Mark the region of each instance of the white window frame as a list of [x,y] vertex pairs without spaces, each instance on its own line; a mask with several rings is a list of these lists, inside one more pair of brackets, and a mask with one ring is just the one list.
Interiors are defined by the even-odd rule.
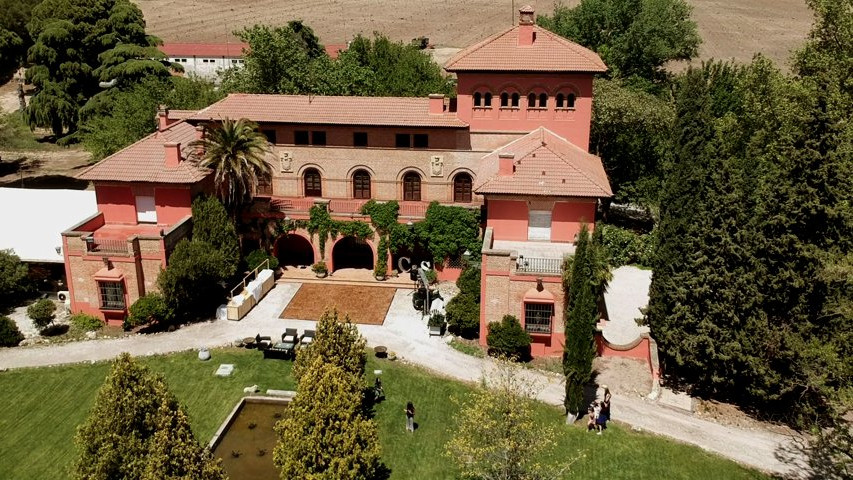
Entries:
[[157,224],[157,216],[155,198],[154,196],[137,195],[135,199],[137,218],[137,223],[150,223]]
[[529,210],[528,236],[528,240],[551,241],[552,216],[552,211],[548,210]]

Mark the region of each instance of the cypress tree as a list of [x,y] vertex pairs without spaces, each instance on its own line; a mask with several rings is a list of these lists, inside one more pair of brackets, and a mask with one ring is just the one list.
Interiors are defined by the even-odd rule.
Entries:
[[565,377],[565,389],[564,406],[567,413],[579,414],[583,407],[583,388],[590,381],[592,372],[592,361],[595,354],[594,333],[598,315],[593,274],[594,248],[586,225],[582,225],[572,264],[571,281],[568,293],[569,299],[565,322],[565,344],[563,356],[563,370]]
[[356,326],[351,323],[347,315],[340,319],[337,310],[333,309],[325,311],[317,323],[315,340],[307,347],[298,349],[292,372],[294,379],[299,382],[303,374],[310,369],[315,359],[320,358],[323,364],[336,365],[349,374],[362,379],[365,371],[366,357],[365,351],[366,341],[360,334]]

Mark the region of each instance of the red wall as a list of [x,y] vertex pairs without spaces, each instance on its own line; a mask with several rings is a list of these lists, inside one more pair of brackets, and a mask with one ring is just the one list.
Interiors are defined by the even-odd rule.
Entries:
[[368,136],[368,148],[396,148],[396,134],[428,134],[428,149],[470,149],[470,141],[467,130],[462,128],[436,128],[398,127],[357,126],[339,125],[281,124],[262,123],[258,126],[260,130],[274,130],[276,134],[275,145],[291,145],[295,143],[295,131],[324,131],[326,135],[326,146],[332,146],[353,147],[354,132],[365,132]]
[[157,216],[157,221],[159,225],[173,225],[186,216],[191,214],[191,204],[192,200],[189,188],[155,188],[155,200]]
[[589,226],[590,231],[594,228],[595,210],[596,206],[595,201],[591,200],[586,202],[582,201],[572,202],[556,202],[552,214],[551,242],[572,242],[575,236],[580,230],[582,222],[586,222]]
[[99,185],[95,184],[96,197],[99,211],[103,213],[105,223],[133,224],[137,224],[136,215],[135,198],[131,186],[117,186]]
[[[557,73],[513,74],[478,72],[458,72],[457,114],[460,119],[469,123],[471,132],[484,131],[502,132],[507,131],[521,131],[528,132],[542,126],[562,136],[583,149],[588,150],[592,108],[592,75],[581,73],[561,74]],[[528,93],[544,93],[548,95],[547,107],[543,109],[528,109],[527,99]],[[556,93],[573,93],[577,96],[574,109],[556,109]],[[491,108],[474,108],[472,93],[490,91],[493,95]],[[505,91],[509,93],[517,92],[520,96],[519,108],[500,108],[500,94]]]
[[492,227],[494,234],[494,240],[502,240],[523,241],[527,240],[528,219],[529,217],[527,203],[524,201],[502,200],[495,200],[489,199],[487,202],[487,213],[488,211],[487,227]]

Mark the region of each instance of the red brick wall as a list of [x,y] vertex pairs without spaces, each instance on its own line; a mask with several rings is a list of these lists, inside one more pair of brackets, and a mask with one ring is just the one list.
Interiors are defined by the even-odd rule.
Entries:
[[304,125],[282,124],[266,124],[262,123],[258,125],[261,131],[274,130],[276,137],[276,145],[294,145],[295,131],[308,131],[311,138],[311,132],[323,130],[326,134],[326,146],[354,147],[354,132],[366,132],[368,137],[368,148],[396,148],[396,133],[407,134],[427,134],[429,149],[463,149],[470,148],[467,135],[460,135],[459,131],[468,133],[465,129],[451,128],[421,128],[399,127],[379,127],[336,125]]

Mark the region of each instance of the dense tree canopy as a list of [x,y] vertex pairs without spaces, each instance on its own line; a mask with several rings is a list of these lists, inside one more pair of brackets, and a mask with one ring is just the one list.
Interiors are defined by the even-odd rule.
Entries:
[[670,378],[684,381],[693,391],[733,401],[804,426],[816,420],[825,424],[850,409],[850,387],[853,374],[850,345],[853,317],[850,310],[849,254],[853,237],[853,131],[848,118],[853,105],[853,90],[849,82],[853,52],[853,2],[811,2],[817,20],[806,46],[795,57],[793,76],[787,76],[762,57],[743,69],[714,63],[688,72],[677,88],[675,159],[667,174],[661,201],[660,239],[647,318],[660,347],[662,361]]
[[359,333],[357,327],[351,323],[348,315],[341,318],[337,310],[325,311],[316,325],[316,337],[308,347],[299,350],[293,366],[293,376],[298,382],[313,363],[315,359],[320,359],[324,365],[335,365],[339,367],[346,373],[359,378],[363,377],[366,361],[365,347],[367,342]]
[[30,285],[27,280],[28,276],[28,268],[12,250],[0,250],[0,306],[4,307],[11,306],[25,294],[29,291]]
[[228,265],[228,277],[236,272],[240,259],[240,250],[239,241],[234,220],[230,217],[220,200],[212,196],[199,196],[192,202],[193,240],[206,242],[221,252]]
[[667,76],[663,68],[667,62],[675,60],[688,60],[697,55],[700,42],[696,24],[691,18],[691,7],[683,0],[583,0],[573,8],[558,3],[552,15],[538,16],[537,24],[597,52],[608,66],[612,76],[648,82],[658,82]]
[[0,0],[0,81],[5,81],[10,75],[22,65],[27,50],[32,43],[27,27],[33,8],[42,0]]
[[144,20],[140,9],[127,0],[45,0],[34,8],[27,28],[34,42],[28,53],[27,80],[35,86],[36,90],[25,112],[29,125],[51,128],[55,135],[76,130],[81,107],[99,92],[98,82],[115,80],[115,88],[128,88],[140,80],[154,75],[166,78],[169,74],[167,66],[161,61],[164,57],[155,47],[159,40],[146,34]]
[[245,55],[245,68],[225,71],[222,87],[228,91],[255,93],[386,96],[423,96],[433,93],[453,94],[452,81],[443,75],[439,66],[424,52],[413,46],[391,41],[386,37],[379,35],[372,39],[360,36],[354,39],[346,51],[341,52],[337,60],[329,58],[309,27],[299,22],[290,22],[287,26],[275,27],[257,25],[236,34],[251,47]]
[[157,126],[156,113],[159,105],[164,105],[168,108],[194,110],[203,108],[221,99],[223,95],[214,86],[212,82],[196,77],[171,77],[163,79],[156,75],[145,79],[127,89],[111,89],[89,101],[81,110],[81,125],[78,134],[85,148],[92,153],[95,159],[103,158],[155,131]]
[[185,316],[205,318],[210,315],[224,294],[220,283],[232,273],[232,267],[221,251],[206,242],[183,239],[169,256],[167,268],[160,273],[157,280],[160,289],[169,305],[182,320]]

